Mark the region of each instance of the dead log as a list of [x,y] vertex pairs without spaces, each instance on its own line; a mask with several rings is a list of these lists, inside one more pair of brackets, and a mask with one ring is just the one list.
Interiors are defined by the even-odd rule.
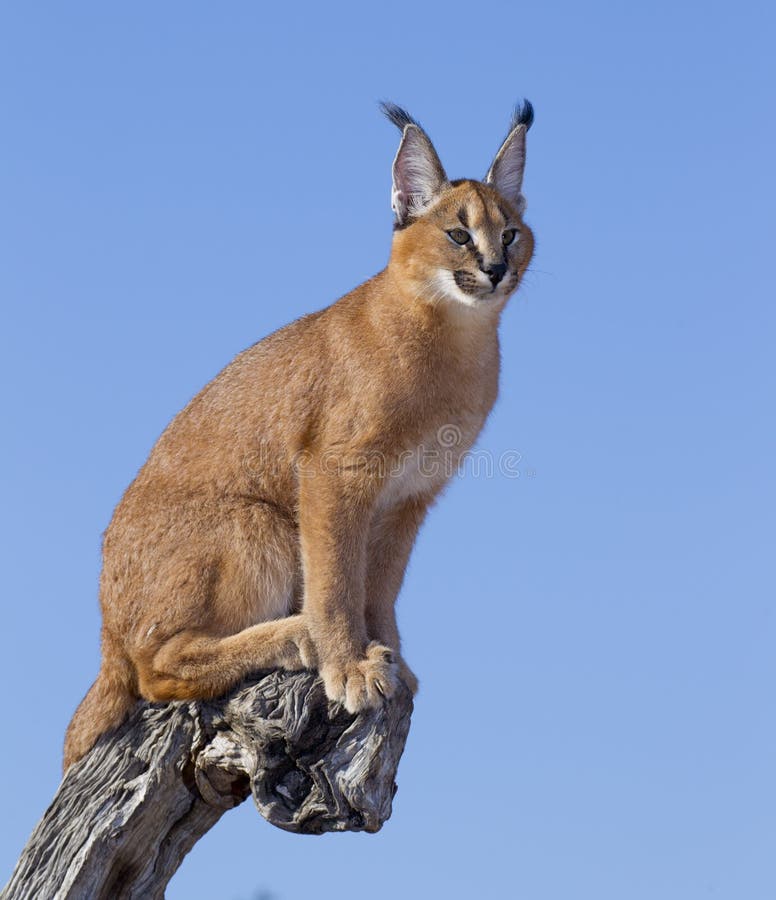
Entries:
[[8,900],[110,900],[163,898],[166,884],[196,841],[224,814],[252,794],[260,813],[271,823],[291,832],[315,834],[331,831],[377,831],[390,816],[397,769],[409,728],[413,698],[404,686],[383,708],[354,717],[326,699],[321,680],[312,672],[274,672],[244,684],[219,701],[158,704],[140,703],[122,728],[102,738],[92,751],[67,772],[53,801],[33,833],[1,898]]

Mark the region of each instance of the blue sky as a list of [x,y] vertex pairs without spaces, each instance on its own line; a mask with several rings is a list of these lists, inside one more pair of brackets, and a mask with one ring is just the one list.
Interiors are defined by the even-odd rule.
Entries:
[[391,819],[379,835],[290,836],[264,823],[249,803],[227,815],[184,861],[167,897],[252,900],[264,889],[276,899],[369,897],[517,897],[529,900],[770,900],[776,893],[776,728],[773,717],[776,322],[771,264],[774,242],[774,13],[766,3],[392,3],[378,9],[363,4],[137,3],[123,6],[75,2],[5,4],[0,11],[0,295],[2,299],[2,490],[4,739],[0,743],[0,883],[57,787],[63,729],[97,670],[99,540],[117,501],[170,417],[238,351],[284,323],[332,301],[385,265],[390,243],[390,167],[398,135],[375,109],[380,98],[401,102],[425,124],[451,177],[483,175],[502,138],[515,100],[527,95],[536,105],[524,187],[538,247],[532,270],[504,316],[502,395],[478,446],[494,454],[519,453],[519,478],[465,476],[455,482],[432,514],[417,545],[399,607],[406,654],[422,681]]

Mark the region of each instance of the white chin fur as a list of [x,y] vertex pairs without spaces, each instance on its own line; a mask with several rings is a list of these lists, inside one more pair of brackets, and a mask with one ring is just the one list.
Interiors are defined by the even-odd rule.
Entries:
[[471,307],[480,305],[483,301],[479,298],[463,291],[456,282],[452,271],[444,269],[438,269],[433,282],[433,291],[437,297],[441,296],[445,299],[451,300]]

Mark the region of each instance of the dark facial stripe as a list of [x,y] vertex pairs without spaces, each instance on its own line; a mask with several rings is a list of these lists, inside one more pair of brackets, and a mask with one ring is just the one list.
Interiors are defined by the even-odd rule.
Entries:
[[467,228],[469,227],[469,222],[465,207],[461,207],[458,211],[458,216],[459,220],[464,227]]

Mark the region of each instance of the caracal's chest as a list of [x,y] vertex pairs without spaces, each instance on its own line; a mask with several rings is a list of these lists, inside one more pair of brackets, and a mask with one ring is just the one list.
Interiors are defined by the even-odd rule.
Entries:
[[385,462],[385,478],[379,504],[383,507],[390,507],[416,496],[433,497],[449,479],[459,472],[464,462],[464,456],[472,447],[485,421],[487,411],[447,417],[451,421],[438,421],[425,433],[419,443],[403,448],[396,457]]

